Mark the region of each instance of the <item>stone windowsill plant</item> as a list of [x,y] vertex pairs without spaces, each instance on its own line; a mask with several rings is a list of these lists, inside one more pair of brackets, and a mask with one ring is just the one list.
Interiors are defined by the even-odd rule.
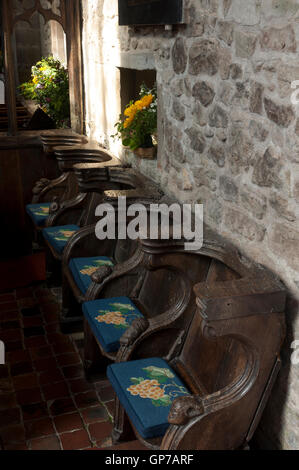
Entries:
[[156,87],[149,89],[146,85],[142,84],[140,89],[139,98],[137,101],[132,101],[125,107],[124,116],[120,115],[119,120],[115,125],[117,133],[111,137],[121,139],[124,146],[127,147],[140,157],[147,158],[153,158],[156,153],[155,135],[157,131],[157,98]]

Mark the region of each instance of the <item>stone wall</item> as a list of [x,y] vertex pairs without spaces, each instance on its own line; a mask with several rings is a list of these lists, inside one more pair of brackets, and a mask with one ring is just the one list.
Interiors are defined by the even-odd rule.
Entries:
[[[295,0],[185,0],[186,25],[174,27],[172,31],[165,31],[163,27],[118,27],[117,0],[83,0],[83,40],[86,101],[86,128],[89,135],[160,184],[167,193],[178,198],[183,202],[203,202],[205,209],[205,221],[235,243],[249,256],[271,269],[283,279],[289,290],[287,318],[287,336],[282,355],[283,367],[257,433],[260,444],[265,447],[291,449],[299,448],[298,409],[298,391],[299,365],[290,365],[291,342],[299,336],[298,306],[299,296],[299,107],[291,105],[291,82],[299,79],[299,3]],[[132,68],[156,68],[159,99],[158,159],[154,161],[139,160],[131,154],[125,154],[119,143],[110,138],[120,111],[120,77],[119,70],[120,66]]]

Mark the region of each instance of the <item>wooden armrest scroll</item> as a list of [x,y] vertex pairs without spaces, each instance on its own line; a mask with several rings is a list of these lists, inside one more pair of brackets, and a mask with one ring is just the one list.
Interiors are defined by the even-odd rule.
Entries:
[[91,276],[92,281],[97,284],[101,284],[105,279],[106,278],[111,275],[113,271],[113,267],[109,266],[102,266],[94,272]]
[[190,419],[203,415],[205,411],[203,403],[201,398],[197,396],[188,396],[184,397],[180,397],[174,400],[168,416],[168,423],[175,425],[183,425],[187,424]]
[[134,320],[130,326],[124,333],[120,339],[120,344],[123,346],[128,346],[132,344],[148,327],[149,325],[149,321],[145,318],[138,318]]

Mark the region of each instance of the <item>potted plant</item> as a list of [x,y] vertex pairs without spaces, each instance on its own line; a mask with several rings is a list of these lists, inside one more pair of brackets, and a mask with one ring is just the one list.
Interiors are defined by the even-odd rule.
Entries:
[[26,99],[32,100],[37,103],[40,107],[55,123],[57,128],[68,127],[70,116],[69,85],[68,72],[58,59],[51,56],[38,61],[36,65],[32,67],[32,73],[31,80],[20,85],[19,90],[21,95]]
[[144,84],[142,84],[140,89],[139,98],[137,101],[132,101],[125,107],[124,116],[120,115],[119,120],[115,125],[117,129],[117,133],[111,137],[121,139],[124,146],[129,148],[137,155],[142,158],[155,158],[157,147],[154,136],[157,130],[157,98],[156,87],[150,89]]

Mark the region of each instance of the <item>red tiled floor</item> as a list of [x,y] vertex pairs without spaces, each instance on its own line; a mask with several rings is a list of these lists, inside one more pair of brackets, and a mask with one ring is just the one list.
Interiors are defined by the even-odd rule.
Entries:
[[34,367],[37,371],[41,372],[54,369],[57,367],[57,363],[55,359],[52,357],[47,357],[49,358],[45,358],[37,360],[33,362]]
[[63,376],[59,369],[57,367],[54,369],[50,369],[41,373],[40,376],[40,383],[41,385],[45,385],[51,383],[51,384],[57,382],[63,381],[64,377]]
[[46,401],[60,398],[67,397],[69,394],[69,390],[66,382],[57,382],[59,383],[51,384],[42,387],[42,391]]
[[78,408],[86,408],[92,405],[100,403],[97,395],[96,392],[91,390],[91,391],[75,395],[74,399]]
[[51,415],[54,416],[60,415],[71,412],[74,412],[76,409],[73,401],[72,398],[61,398],[63,399],[59,399],[52,401],[54,402],[49,402],[49,410]]
[[31,439],[44,436],[55,434],[55,430],[53,424],[52,419],[48,418],[44,418],[42,419],[25,423],[25,433],[27,440]]
[[30,421],[41,418],[46,417],[49,415],[48,407],[46,402],[40,402],[40,403],[25,405],[21,406],[22,411],[23,415],[23,420],[26,421]]
[[90,424],[96,422],[106,421],[108,419],[108,415],[106,409],[101,405],[97,406],[94,406],[81,410],[81,412],[83,419],[86,424]]
[[25,430],[23,425],[14,425],[16,426],[5,427],[7,428],[0,429],[0,436],[4,444],[9,444],[22,442],[23,444],[25,441]]
[[34,373],[30,373],[32,374],[28,374],[21,376],[17,376],[13,378],[13,382],[14,388],[16,391],[28,389],[33,389],[38,387],[38,378],[36,374]]
[[15,300],[15,296],[12,294],[1,294],[0,297],[0,303],[3,303],[13,301]]
[[[112,445],[110,435],[112,428],[107,410],[111,413],[113,391],[107,380],[93,384],[86,381],[84,377],[84,371],[78,350],[82,353],[82,344],[71,337],[61,333],[58,321],[58,314],[61,308],[47,289],[29,288],[0,296],[0,328],[7,340],[6,347],[8,364],[0,367],[0,438],[6,450],[24,450],[93,449]],[[11,310],[3,313],[3,306]]]
[[81,393],[89,391],[93,389],[93,388],[92,384],[88,382],[84,379],[83,378],[79,378],[77,379],[69,380],[69,384],[71,388],[72,393],[76,394],[77,393]]
[[10,425],[15,425],[20,423],[21,421],[21,416],[20,409],[18,408],[9,408],[11,409],[7,409],[0,411],[0,428],[6,427]]
[[31,450],[60,450],[61,448],[59,440],[57,436],[53,435],[52,436],[48,436],[43,438],[34,439],[30,441],[29,445],[30,445]]
[[49,346],[45,346],[43,347],[30,349],[30,353],[33,360],[36,360],[44,358],[51,357],[53,353],[52,350],[53,349]]
[[61,440],[63,449],[66,450],[72,450],[77,449],[75,450],[83,449],[89,447],[90,447],[90,442],[89,437],[86,431],[84,430],[77,430],[79,431],[68,432],[70,433],[65,433],[60,435]]
[[17,403],[15,395],[11,393],[1,393],[0,396],[0,410],[3,410],[11,408],[15,408],[17,405]]
[[56,358],[58,363],[61,367],[65,366],[72,365],[80,363],[80,359],[78,354],[76,353],[65,354],[59,355]]
[[22,390],[17,392],[16,395],[18,403],[22,405],[37,403],[41,401],[41,393],[39,388],[33,388],[35,389]]
[[11,301],[9,302],[1,303],[0,306],[0,311],[4,313],[4,312],[8,312],[13,310],[17,310],[18,308],[18,303],[15,301]]
[[109,422],[101,422],[99,423],[94,423],[89,425],[88,429],[91,437],[93,441],[97,442],[102,441],[102,440],[110,435],[112,431],[112,424]]
[[55,426],[59,434],[60,433],[64,433],[70,431],[81,429],[83,428],[83,422],[78,412],[74,413],[58,416],[54,418],[54,420]]
[[25,350],[18,350],[16,351],[15,351],[8,353],[7,358],[8,362],[11,364],[19,363],[20,362],[24,363],[25,362],[29,362],[30,360],[30,356],[29,351]]

